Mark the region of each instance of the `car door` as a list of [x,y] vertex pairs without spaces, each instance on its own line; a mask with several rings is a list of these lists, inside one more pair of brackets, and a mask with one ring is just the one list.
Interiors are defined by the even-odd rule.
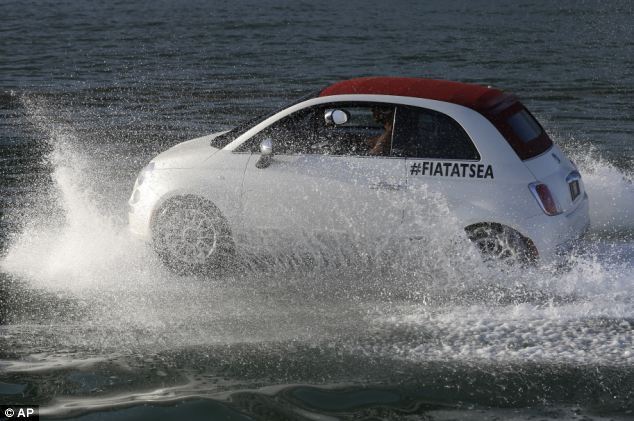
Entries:
[[[358,241],[372,241],[389,236],[397,231],[403,219],[402,199],[405,195],[406,179],[405,158],[390,156],[390,144],[381,156],[369,155],[368,138],[384,135],[384,127],[372,119],[373,104],[349,104],[325,104],[298,111],[263,130],[245,143],[252,154],[246,169],[243,185],[243,224],[251,233],[249,242],[262,240],[278,245],[294,245],[299,241],[351,237]],[[259,168],[260,154],[256,150],[263,139],[272,139],[274,155],[265,168]],[[342,109],[349,118],[345,123],[336,125],[324,117],[334,109]]]
[[468,219],[468,214],[473,214],[479,199],[495,194],[493,187],[494,174],[490,164],[483,161],[476,147],[464,129],[453,119],[447,115],[434,110],[409,106],[399,106],[397,110],[395,131],[393,145],[394,154],[406,157],[408,184],[412,197],[416,197],[407,208],[404,217],[404,225],[407,226],[413,237],[424,235],[429,225],[439,222],[433,218],[457,217],[461,220]]

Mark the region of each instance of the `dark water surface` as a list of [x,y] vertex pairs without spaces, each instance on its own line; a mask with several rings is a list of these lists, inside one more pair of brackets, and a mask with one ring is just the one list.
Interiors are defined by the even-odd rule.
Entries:
[[[0,404],[39,404],[48,417],[90,420],[113,419],[621,419],[634,419],[634,105],[634,18],[632,2],[456,2],[340,2],[70,1],[2,1],[0,11]],[[432,227],[429,237],[394,260],[371,259],[344,247],[307,267],[281,255],[269,268],[246,267],[215,280],[172,276],[148,250],[125,233],[125,204],[138,171],[157,153],[181,141],[232,126],[336,80],[365,75],[396,75],[430,77],[493,85],[518,94],[581,168],[591,200],[592,230],[566,271],[495,269],[482,264],[467,250],[457,250],[443,227],[452,210],[433,200],[423,222]]]

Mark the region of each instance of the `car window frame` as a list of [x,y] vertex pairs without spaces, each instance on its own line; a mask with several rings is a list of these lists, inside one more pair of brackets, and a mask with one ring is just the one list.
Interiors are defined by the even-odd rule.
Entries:
[[[312,104],[294,111],[277,119],[250,136],[232,150],[233,153],[248,153],[246,154],[260,153],[256,150],[251,143],[259,134],[289,117],[295,114],[303,112],[309,109],[316,111],[318,110],[333,109],[356,106],[363,106],[368,108],[385,106],[394,108],[392,127],[393,127],[390,139],[390,148],[389,155],[363,155],[341,154],[307,153],[285,154],[279,154],[275,153],[275,155],[286,156],[308,156],[312,155],[316,156],[339,157],[362,158],[378,158],[401,159],[406,159],[406,157],[400,156],[393,156],[392,153],[395,128],[396,116],[398,109],[402,104],[394,102],[378,101],[358,99],[352,100],[340,100],[328,102],[321,102],[316,104]],[[317,136],[317,128],[313,127],[314,135]],[[316,115],[316,121],[320,120],[320,115]]]
[[396,116],[397,108],[399,105],[398,103],[381,101],[372,101],[359,99],[357,100],[342,100],[318,104],[317,104],[312,107],[319,107],[323,109],[335,109],[349,107],[361,106],[369,108],[376,107],[392,107],[394,110],[392,122],[392,128],[393,127],[390,139],[390,150],[388,155],[371,155],[335,154],[314,154],[316,155],[320,155],[336,157],[367,158],[404,158],[402,157],[395,157],[391,155],[394,135],[394,124]]
[[[427,112],[439,114],[451,121],[460,128],[473,147],[478,157],[477,159],[457,158],[433,157],[401,156],[411,160],[423,160],[446,161],[477,162],[482,162],[483,158],[483,155],[478,147],[477,142],[470,136],[468,131],[457,119],[446,113],[437,109],[429,108],[418,105],[404,104],[400,103],[396,104],[396,108],[394,126],[396,129],[397,125],[396,115],[401,108],[406,108],[415,109]],[[393,138],[394,138],[396,131],[395,129],[393,132]]]
[[[488,137],[499,135],[501,139],[505,139],[497,126],[486,114],[452,103],[405,96],[382,95],[376,94],[361,95],[355,94],[345,94],[347,95],[324,96],[318,96],[284,109],[252,127],[222,149],[230,153],[244,153],[251,154],[251,152],[237,152],[238,148],[244,143],[249,141],[253,136],[276,121],[293,112],[306,108],[324,104],[336,104],[344,102],[364,102],[369,104],[382,103],[422,108],[440,112],[455,120],[467,133],[474,144],[481,158],[480,161],[463,161],[467,162],[481,162],[495,159],[497,152],[493,154],[491,142],[484,145],[481,131],[482,125],[491,124],[491,128],[495,133],[488,133]],[[384,156],[380,158],[388,158],[393,159],[398,157]],[[512,156],[517,157],[516,153],[512,151]]]

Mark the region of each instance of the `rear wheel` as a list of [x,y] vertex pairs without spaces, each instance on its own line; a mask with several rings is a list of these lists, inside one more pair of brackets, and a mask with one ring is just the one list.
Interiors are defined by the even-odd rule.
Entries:
[[535,262],[536,256],[536,252],[529,240],[513,229],[500,224],[490,223],[483,223],[470,226],[466,228],[469,239],[476,244],[485,261],[502,261],[509,264],[517,264],[524,265]]
[[232,259],[234,252],[233,242],[230,230],[226,221],[217,207],[210,202],[193,196],[186,196],[172,199],[160,208],[155,216],[152,230],[153,248],[168,268],[177,273],[182,274],[213,273],[229,265]]

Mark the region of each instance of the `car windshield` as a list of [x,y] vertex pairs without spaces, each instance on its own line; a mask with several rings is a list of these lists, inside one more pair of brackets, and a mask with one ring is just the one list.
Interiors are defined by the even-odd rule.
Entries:
[[301,97],[290,103],[278,108],[273,111],[248,120],[240,124],[226,133],[223,134],[211,140],[210,145],[215,148],[222,149],[242,134],[257,124],[285,109],[292,106],[307,100],[318,96],[322,89],[319,89]]

